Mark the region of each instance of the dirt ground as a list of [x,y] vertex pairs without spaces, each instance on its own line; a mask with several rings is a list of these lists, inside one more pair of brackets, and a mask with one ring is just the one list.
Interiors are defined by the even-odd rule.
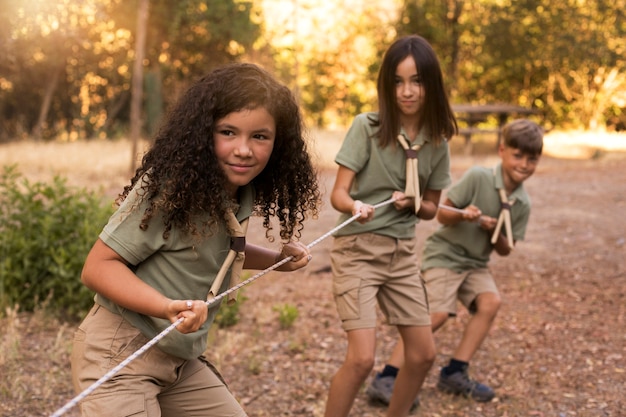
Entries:
[[[487,404],[439,393],[435,388],[437,371],[448,360],[458,340],[468,315],[463,312],[434,335],[438,350],[438,358],[420,393],[421,406],[415,415],[426,417],[471,416],[554,416],[559,417],[626,416],[626,207],[626,158],[610,154],[587,160],[567,160],[544,157],[536,173],[525,185],[534,203],[526,238],[508,258],[493,255],[491,267],[503,296],[503,306],[487,340],[471,364],[470,375],[494,387],[498,397]],[[313,261],[305,270],[292,273],[268,273],[244,288],[239,323],[232,328],[213,330],[208,357],[217,365],[250,416],[322,416],[330,379],[342,362],[346,345],[345,335],[340,328],[330,290],[329,253],[333,238],[327,238],[312,247]],[[49,415],[74,396],[70,386],[68,359],[72,326],[51,323],[38,329],[28,325],[34,318],[14,318],[13,331],[22,334],[20,350],[22,372],[46,376],[15,381],[12,390],[0,392],[0,413],[4,416]],[[302,240],[308,245],[334,227],[337,215],[326,201],[335,173],[327,171],[321,179],[326,192],[325,205],[319,219],[308,221]],[[396,331],[380,322],[375,371],[381,368],[395,343]],[[453,179],[458,179],[471,164],[491,166],[497,161],[492,157],[453,156]],[[351,416],[373,417],[384,416],[385,409],[367,404],[363,388],[354,405]],[[277,315],[288,306],[295,306],[299,315],[292,328],[282,329]],[[416,231],[420,244],[438,226],[434,221],[420,223]],[[248,240],[268,246],[258,224],[252,224]],[[77,416],[75,408],[65,415]]]

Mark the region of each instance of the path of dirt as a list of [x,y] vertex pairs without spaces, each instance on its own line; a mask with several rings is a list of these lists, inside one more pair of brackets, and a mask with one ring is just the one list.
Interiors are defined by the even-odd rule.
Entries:
[[[526,186],[534,204],[526,238],[508,258],[492,257],[492,268],[504,298],[504,304],[489,337],[473,362],[472,375],[496,388],[498,398],[489,404],[480,404],[438,393],[435,388],[437,372],[433,369],[421,393],[421,416],[626,416],[626,317],[626,171],[623,160],[573,161],[545,158]],[[233,339],[233,350],[219,355],[219,362],[233,389],[241,398],[251,416],[322,416],[329,380],[341,363],[345,352],[345,337],[339,326],[331,294],[328,253],[333,239],[328,239],[313,248],[314,260],[306,272],[262,278],[247,289],[242,321],[234,330],[220,331],[220,335]],[[455,322],[448,323],[436,336],[439,354],[435,367],[437,371],[452,352],[463,328],[466,316],[461,315]],[[303,241],[309,243],[334,226],[337,214],[328,206],[319,220],[308,225]],[[296,305],[301,315],[293,329],[280,331],[272,308],[286,303]],[[380,368],[395,342],[395,331],[381,325],[376,368]],[[353,409],[353,416],[384,416],[384,410],[369,406],[361,392]],[[453,176],[456,180],[470,164],[493,165],[497,160],[454,158]],[[435,221],[418,224],[417,232],[420,242],[437,227]],[[328,176],[325,185],[330,190],[333,178]]]
[[[508,258],[493,257],[492,267],[504,299],[504,304],[489,337],[471,365],[472,375],[495,388],[498,397],[487,405],[441,394],[435,388],[437,370],[448,358],[455,346],[467,316],[462,314],[435,335],[440,355],[420,394],[422,406],[416,415],[425,417],[472,416],[554,416],[559,417],[626,416],[625,390],[626,386],[626,178],[625,159],[605,156],[598,160],[561,160],[545,158],[527,187],[534,204],[526,238]],[[288,274],[270,273],[244,288],[239,324],[231,328],[214,330],[208,355],[219,367],[250,416],[322,416],[330,379],[341,363],[345,352],[345,337],[339,325],[331,295],[328,253],[332,242],[329,237],[313,248],[314,260],[306,270]],[[3,416],[49,415],[72,397],[66,356],[49,355],[50,347],[64,343],[73,329],[54,327],[33,332],[22,340],[23,372],[46,372],[46,377],[32,378],[14,386],[21,394],[0,392],[0,411]],[[334,227],[337,215],[327,203],[319,219],[308,223],[302,241],[311,242]],[[384,363],[395,341],[395,331],[380,324],[376,369]],[[384,416],[384,409],[370,406],[361,391],[353,408],[352,416],[371,417]],[[453,176],[456,180],[470,164],[492,165],[496,159],[453,157]],[[299,315],[293,328],[280,329],[277,310],[296,305]],[[417,234],[421,243],[437,225],[431,221],[418,225]],[[253,224],[248,236],[251,241],[267,245],[258,226]],[[329,193],[333,180],[331,172],[323,176],[323,183]],[[66,415],[77,416],[75,409]]]

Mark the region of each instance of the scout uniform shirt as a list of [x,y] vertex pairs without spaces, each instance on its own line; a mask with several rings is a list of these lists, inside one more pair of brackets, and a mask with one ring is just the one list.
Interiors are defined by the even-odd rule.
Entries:
[[[350,195],[354,199],[373,205],[389,199],[395,191],[405,190],[406,176],[406,152],[397,142],[384,148],[379,146],[376,134],[378,127],[371,124],[371,120],[378,120],[378,113],[362,113],[355,118],[335,159],[336,163],[354,171],[356,175]],[[451,183],[449,150],[447,141],[443,140],[436,147],[422,129],[412,144],[422,145],[417,154],[418,162],[420,195],[423,195],[425,189],[442,190]],[[364,225],[354,221],[336,232],[335,236],[342,236],[360,233],[371,232],[395,238],[403,239],[415,237],[415,225],[420,219],[410,210],[397,211],[391,204],[376,209],[375,217]],[[352,216],[347,213],[341,213],[337,224],[341,224]]]
[[[137,207],[138,194],[136,185],[99,235],[100,239],[129,263],[131,268],[139,278],[171,299],[206,299],[213,282],[230,249],[230,237],[223,222],[218,222],[218,231],[200,241],[181,234],[177,228],[173,227],[168,239],[163,239],[163,225],[160,214],[156,212],[145,232],[138,227],[148,202],[143,200]],[[206,348],[208,330],[213,321],[218,310],[219,303],[210,309],[208,318],[198,331],[188,334],[183,334],[176,331],[168,333],[157,345],[161,350],[174,356],[186,359],[194,359],[203,354]],[[169,320],[147,316],[123,308],[97,293],[94,300],[109,310],[122,316],[141,331],[146,338],[152,339],[171,324]],[[239,189],[239,209],[236,216],[240,223],[251,215],[253,205],[253,188],[249,185]],[[225,291],[230,286],[227,278],[219,292]]]
[[[491,233],[481,228],[478,222],[462,221],[454,225],[441,225],[426,241],[422,259],[422,271],[433,268],[444,268],[459,272],[471,269],[486,268],[493,247],[491,243]],[[447,193],[447,197],[456,207],[463,208],[473,204],[480,209],[483,214],[498,219],[501,207],[501,203],[498,190],[504,187],[500,163],[495,169],[480,167],[472,167],[465,174]],[[514,241],[523,240],[530,213],[530,200],[521,183],[508,198],[515,199],[515,203],[511,206],[511,219]]]

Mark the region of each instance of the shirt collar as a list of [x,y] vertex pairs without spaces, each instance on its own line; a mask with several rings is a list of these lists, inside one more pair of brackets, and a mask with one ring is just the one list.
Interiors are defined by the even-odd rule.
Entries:
[[235,212],[236,218],[240,222],[249,216],[252,210],[254,204],[255,192],[254,187],[250,184],[248,184],[239,188],[238,193],[238,204],[233,208],[233,212]]
[[[494,184],[496,189],[505,189],[504,182],[502,172],[502,164],[498,163],[494,168],[493,173],[494,171]],[[516,197],[523,192],[523,184],[520,184],[512,193],[507,196],[511,199]]]
[[[430,142],[430,138],[424,133],[425,129],[420,129],[417,136],[414,141],[410,143],[412,145],[410,146],[417,145],[422,146],[426,143]],[[408,143],[409,139],[405,131],[401,126],[400,133],[400,134],[404,136]]]

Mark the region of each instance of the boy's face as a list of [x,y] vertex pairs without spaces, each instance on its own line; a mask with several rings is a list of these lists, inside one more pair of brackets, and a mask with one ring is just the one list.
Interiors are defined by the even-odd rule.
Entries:
[[499,153],[502,163],[502,169],[505,185],[510,186],[512,190],[522,183],[534,173],[541,156],[525,153],[518,149],[506,146],[504,144],[500,144]]

